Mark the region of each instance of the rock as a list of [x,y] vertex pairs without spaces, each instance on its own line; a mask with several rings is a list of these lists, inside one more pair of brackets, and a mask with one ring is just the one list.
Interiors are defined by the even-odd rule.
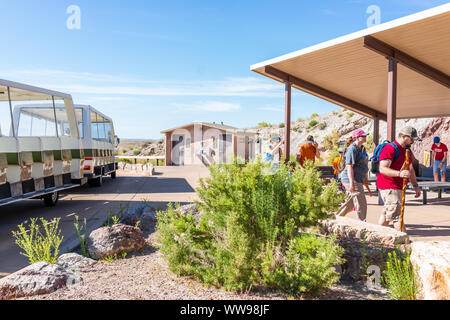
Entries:
[[141,217],[141,225],[140,225],[142,230],[146,230],[150,231],[153,230],[157,221],[156,217],[156,213],[152,208],[145,211],[144,212]]
[[340,238],[354,238],[363,240],[369,243],[372,242],[388,246],[392,246],[400,244],[405,244],[405,242],[409,242],[409,238],[407,234],[396,230],[392,228],[373,224],[358,220],[344,217],[338,217],[334,220],[330,219],[323,222],[322,227],[324,232],[328,234],[336,234]]
[[92,258],[97,260],[111,255],[120,254],[118,253],[137,251],[143,249],[146,245],[145,239],[141,230],[125,224],[117,224],[110,227],[102,227],[91,232],[87,240],[87,247],[89,254]]
[[142,214],[145,208],[144,204],[133,208],[130,208],[124,215],[121,220],[121,223],[124,224],[132,226],[135,226],[138,221],[139,221]]
[[438,241],[434,241],[432,242],[413,242],[411,245],[411,264],[416,267],[416,272],[421,287],[419,296],[423,299],[428,300],[450,300],[450,242]]
[[4,278],[0,279],[0,300],[4,300],[31,296],[51,293],[61,288],[68,287],[82,281],[81,277],[65,269],[59,265],[46,262],[37,262]]
[[96,262],[95,260],[85,257],[76,253],[67,253],[62,255],[57,259],[56,263],[65,269],[66,269],[70,271],[78,271],[83,268],[95,264]]
[[327,220],[322,223],[321,232],[327,235],[336,234],[340,245],[346,250],[343,257],[346,261],[342,266],[341,278],[347,280],[359,280],[365,276],[370,265],[383,266],[387,258],[389,252],[393,251],[397,245],[403,244],[409,240],[407,234],[400,232],[388,227],[383,227],[354,219],[343,217],[338,217],[334,220]]

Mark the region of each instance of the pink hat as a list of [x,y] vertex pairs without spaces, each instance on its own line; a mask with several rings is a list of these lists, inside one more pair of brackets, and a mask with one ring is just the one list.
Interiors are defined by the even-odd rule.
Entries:
[[367,132],[366,134],[363,130],[360,129],[355,130],[352,134],[352,138],[355,139],[361,136],[367,136]]

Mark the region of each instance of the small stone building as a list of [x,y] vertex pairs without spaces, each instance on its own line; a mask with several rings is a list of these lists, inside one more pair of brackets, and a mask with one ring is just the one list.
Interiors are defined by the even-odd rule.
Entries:
[[194,122],[183,126],[161,131],[165,135],[166,149],[165,153],[166,161],[166,165],[173,165],[177,166],[190,165],[209,165],[213,163],[229,163],[235,155],[242,160],[248,161],[255,158],[255,146],[256,132],[245,129],[240,129],[222,124],[199,122]]

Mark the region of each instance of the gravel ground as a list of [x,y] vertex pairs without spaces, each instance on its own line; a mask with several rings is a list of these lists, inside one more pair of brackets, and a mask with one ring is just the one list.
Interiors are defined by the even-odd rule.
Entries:
[[[228,292],[218,288],[204,286],[193,278],[185,277],[180,277],[169,271],[168,266],[161,253],[150,245],[145,250],[135,255],[129,253],[126,258],[109,262],[101,261],[80,271],[83,281],[67,289],[62,289],[50,294],[36,296],[22,299],[39,300],[268,300],[293,299],[285,295],[277,292],[269,292],[263,289],[252,290],[249,294]],[[306,299],[331,300],[371,300],[386,299],[385,293],[367,292],[364,285],[360,284],[353,285],[339,283],[317,297],[311,297]],[[147,239],[149,244],[154,243],[155,233],[150,233]]]

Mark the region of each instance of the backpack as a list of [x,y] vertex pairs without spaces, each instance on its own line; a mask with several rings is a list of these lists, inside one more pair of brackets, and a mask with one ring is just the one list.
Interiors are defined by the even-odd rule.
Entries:
[[340,157],[339,161],[337,165],[337,169],[338,173],[342,173],[340,172],[344,171],[345,167],[346,167],[345,162],[345,153],[347,149],[346,147],[344,151],[344,152]]
[[394,147],[395,151],[394,159],[392,160],[396,161],[400,155],[400,151],[396,143],[387,141],[386,139],[382,144],[379,145],[375,148],[374,153],[371,159],[370,158],[371,164],[371,172],[376,175],[379,174],[379,157],[383,148],[387,145],[390,145]]

